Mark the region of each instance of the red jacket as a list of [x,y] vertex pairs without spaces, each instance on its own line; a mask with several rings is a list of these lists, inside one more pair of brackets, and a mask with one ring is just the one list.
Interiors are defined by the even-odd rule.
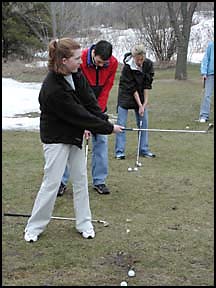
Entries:
[[112,55],[109,59],[109,63],[104,65],[103,67],[97,67],[92,63],[91,52],[94,47],[94,45],[82,51],[82,57],[81,55],[82,61],[81,68],[83,73],[87,79],[92,89],[93,89],[98,100],[98,103],[103,113],[104,111],[105,113],[109,94],[109,93],[113,85],[116,71],[118,66],[118,62],[116,58]]

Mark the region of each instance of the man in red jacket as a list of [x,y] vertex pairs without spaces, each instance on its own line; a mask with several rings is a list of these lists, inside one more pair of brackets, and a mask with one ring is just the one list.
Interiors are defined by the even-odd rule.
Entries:
[[[93,90],[96,97],[99,105],[103,113],[106,113],[107,109],[107,104],[110,91],[113,85],[116,72],[117,71],[118,63],[117,59],[112,55],[112,44],[104,40],[102,40],[88,48],[83,50],[81,58],[82,58],[81,70],[87,79],[90,85]],[[92,136],[92,176],[93,188],[100,194],[109,194],[110,192],[108,188],[105,184],[105,181],[108,175],[108,140],[107,135],[96,134]],[[66,168],[59,190],[58,195],[59,197],[64,193],[69,176]]]

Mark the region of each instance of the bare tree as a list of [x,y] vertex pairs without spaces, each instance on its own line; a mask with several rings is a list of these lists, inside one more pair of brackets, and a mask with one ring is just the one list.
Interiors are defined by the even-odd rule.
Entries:
[[51,17],[52,27],[52,34],[53,38],[60,38],[62,37],[76,35],[76,31],[80,29],[80,23],[82,23],[81,18],[81,8],[84,3],[80,2],[47,2],[48,6],[49,13]]
[[192,22],[192,18],[198,2],[167,2],[167,5],[170,19],[170,23],[171,25],[175,31],[175,33],[177,41],[177,59],[175,75],[175,79],[182,80],[186,80],[187,78],[187,59],[188,45],[189,41]]
[[[152,51],[155,57],[157,62],[161,64],[169,62],[175,53],[176,51],[176,43],[175,32],[173,28],[170,28],[170,22],[167,16],[167,8],[166,3],[162,2],[134,2],[127,5],[128,9],[130,12],[130,25],[137,28],[139,32],[140,37],[140,41],[143,41],[148,49]],[[132,17],[132,15],[136,15],[136,17]]]

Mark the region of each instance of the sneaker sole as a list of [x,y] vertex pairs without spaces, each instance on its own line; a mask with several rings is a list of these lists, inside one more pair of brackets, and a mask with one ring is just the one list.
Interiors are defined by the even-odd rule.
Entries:
[[125,157],[114,157],[118,160],[125,160]]
[[81,236],[85,239],[93,239],[96,238],[91,236],[85,237],[83,236],[81,232]]
[[37,239],[33,240],[34,239],[27,240],[24,236],[24,240],[29,243],[33,243],[38,241],[39,237],[37,235]]
[[152,156],[144,155],[141,157],[148,158],[155,158],[157,156]]
[[205,122],[200,122],[200,120],[198,119],[193,120],[196,122],[202,123],[206,123],[210,120],[206,120]]
[[79,232],[82,237],[82,238],[87,239],[94,239],[95,238],[95,234],[94,237],[90,235],[88,237],[84,237],[83,234],[83,232]]

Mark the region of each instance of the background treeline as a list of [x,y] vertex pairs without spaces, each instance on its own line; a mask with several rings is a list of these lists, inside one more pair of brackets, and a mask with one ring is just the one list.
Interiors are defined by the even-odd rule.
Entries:
[[21,59],[30,59],[37,50],[46,50],[48,42],[52,39],[67,36],[75,38],[82,37],[94,37],[98,33],[101,26],[122,29],[134,28],[139,31],[142,39],[153,52],[158,62],[168,62],[176,52],[177,54],[177,64],[176,79],[187,79],[186,63],[188,44],[192,20],[194,12],[203,11],[207,13],[214,10],[214,2],[2,2],[2,56],[5,61],[10,57],[17,57]]

